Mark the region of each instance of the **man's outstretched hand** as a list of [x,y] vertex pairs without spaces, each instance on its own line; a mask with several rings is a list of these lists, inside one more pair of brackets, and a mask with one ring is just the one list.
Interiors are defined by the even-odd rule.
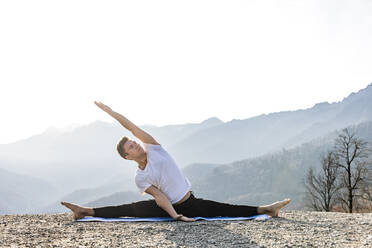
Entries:
[[108,106],[100,102],[98,102],[94,101],[95,104],[104,111],[108,113],[112,113],[113,112],[111,108]]

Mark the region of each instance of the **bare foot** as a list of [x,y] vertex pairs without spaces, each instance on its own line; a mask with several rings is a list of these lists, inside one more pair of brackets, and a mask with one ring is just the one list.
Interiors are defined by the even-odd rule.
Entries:
[[89,215],[87,209],[83,207],[73,204],[66,202],[61,202],[61,204],[68,208],[73,212],[75,221],[76,220],[79,219],[84,218],[84,217]]
[[278,217],[280,209],[286,206],[292,200],[288,198],[281,201],[279,201],[269,205],[260,207],[258,207],[262,209],[260,210],[272,217]]

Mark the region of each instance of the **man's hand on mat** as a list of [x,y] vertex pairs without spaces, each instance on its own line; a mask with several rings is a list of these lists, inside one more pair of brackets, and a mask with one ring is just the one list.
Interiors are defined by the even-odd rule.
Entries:
[[98,102],[94,101],[95,104],[104,111],[108,113],[109,113],[113,112],[111,108],[108,106],[100,102]]

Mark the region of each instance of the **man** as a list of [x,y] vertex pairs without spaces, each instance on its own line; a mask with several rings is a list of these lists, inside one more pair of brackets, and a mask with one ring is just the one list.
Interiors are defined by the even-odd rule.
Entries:
[[72,211],[76,220],[86,216],[105,217],[120,217],[124,216],[141,217],[163,217],[170,216],[175,219],[188,222],[195,221],[192,217],[201,216],[205,217],[224,216],[236,217],[251,216],[259,214],[267,214],[273,217],[277,217],[280,209],[287,205],[291,199],[286,199],[269,205],[256,207],[252,206],[234,205],[196,198],[190,190],[191,186],[190,182],[183,174],[173,159],[153,137],[137,126],[120,114],[114,111],[109,107],[100,102],[94,102],[97,106],[114,118],[144,144],[144,148],[136,142],[124,136],[118,143],[117,148],[119,155],[128,160],[132,160],[136,162],[138,166],[135,179],[136,184],[140,192],[149,194],[153,196],[154,200],[141,201],[129,204],[96,208],[83,207],[70,203],[60,202]]

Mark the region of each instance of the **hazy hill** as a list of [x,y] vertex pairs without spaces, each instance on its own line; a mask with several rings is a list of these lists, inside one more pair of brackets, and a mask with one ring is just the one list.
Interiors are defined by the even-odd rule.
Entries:
[[129,163],[118,157],[114,148],[119,137],[125,134],[125,130],[114,126],[111,124],[98,121],[91,124],[77,128],[70,132],[66,133],[58,132],[58,130],[49,130],[46,132],[15,143],[0,146],[0,158],[3,158],[4,164],[0,166],[14,172],[20,172],[47,180],[61,190],[63,194],[79,188],[101,185],[100,181],[105,180],[120,172],[128,170],[129,173],[133,172]]
[[152,126],[144,126],[142,127],[150,133],[156,138],[157,138],[160,143],[166,147],[169,147],[181,141],[196,132],[201,131],[224,124],[225,123],[215,117],[212,117],[200,123],[195,123],[176,125],[169,125],[160,127]]
[[56,190],[53,186],[46,182],[42,180],[28,176],[19,174],[12,173],[6,170],[0,168],[0,213],[5,214],[9,214],[21,212],[25,213],[33,210],[33,205],[39,205],[46,204],[52,200],[57,199],[55,195]]
[[351,125],[355,125],[363,122],[372,120],[372,83],[368,86],[357,93],[353,93],[340,102],[330,104],[325,102],[308,109],[293,111],[287,111],[258,116],[244,120],[234,120],[202,131],[196,132],[169,148],[169,152],[175,156],[179,162],[181,166],[196,162],[205,163],[227,163],[264,154],[270,152],[277,151],[283,148],[293,147],[325,135],[330,132]]
[[216,168],[222,165],[218,164],[212,164],[194,163],[196,164],[191,164],[187,166],[182,169],[183,172],[187,177],[193,185],[193,188],[195,188],[194,185],[201,182],[211,174],[215,168]]
[[[302,196],[304,189],[302,181],[306,172],[309,167],[320,168],[320,156],[333,146],[334,140],[339,133],[333,132],[326,136],[301,145],[295,148],[280,151],[276,153],[268,154],[255,158],[238,161],[228,164],[218,165],[190,165],[184,169],[185,174],[190,178],[192,178],[193,188],[196,194],[201,197],[234,203],[247,204],[266,204],[272,201],[280,200],[286,197],[291,197],[293,201],[290,208],[301,208]],[[372,122],[367,122],[351,127],[357,129],[357,135],[367,141],[372,145]],[[205,168],[201,174],[201,166]]]

